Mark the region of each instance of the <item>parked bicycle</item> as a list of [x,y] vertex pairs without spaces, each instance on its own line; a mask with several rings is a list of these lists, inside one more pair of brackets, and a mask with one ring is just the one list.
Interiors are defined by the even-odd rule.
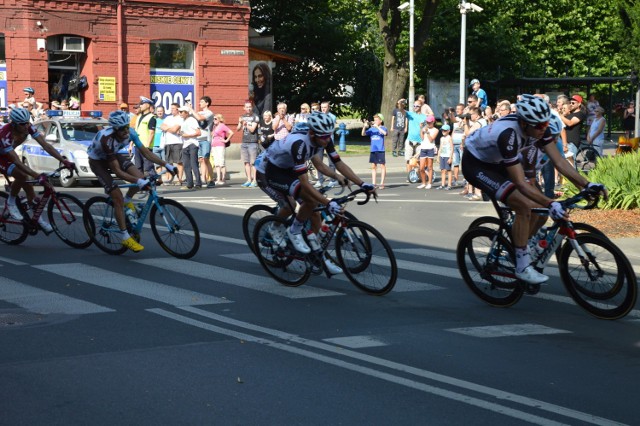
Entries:
[[[290,225],[290,221],[276,216],[268,216],[261,219],[255,226],[253,238],[256,254],[261,264],[268,274],[281,283],[288,286],[299,286],[306,282],[311,274],[320,275],[324,272],[327,277],[331,277],[323,260],[325,255],[340,266],[349,280],[357,287],[369,294],[383,295],[392,290],[396,283],[398,270],[395,256],[389,244],[379,231],[367,223],[351,219],[344,215],[328,216],[324,223],[325,231],[319,235],[320,250],[306,254],[298,253],[288,239],[286,230]],[[371,194],[359,189],[347,195],[333,200],[342,206],[354,200],[358,194],[365,192],[366,199],[358,202],[359,206],[365,204],[369,201]],[[319,211],[324,210],[325,206],[315,209]],[[330,245],[335,237],[335,246]]]
[[[74,248],[85,248],[91,245],[91,240],[86,233],[82,221],[83,203],[73,195],[55,192],[54,186],[47,182],[43,185],[44,189],[40,194],[39,199],[35,200],[33,205],[29,205],[24,197],[17,197],[16,205],[23,216],[23,220],[15,220],[9,214],[7,205],[8,193],[0,191],[0,240],[8,244],[15,245],[24,242],[28,235],[36,235],[41,229],[37,221],[45,213],[54,232],[64,243]],[[48,178],[58,178],[64,166],[50,173],[46,174]],[[30,180],[25,183],[37,185],[38,180]],[[10,185],[6,184],[6,189],[9,190]]]
[[[576,232],[575,224],[569,220],[560,220],[544,230],[543,243],[538,243],[542,250],[537,256],[532,255],[532,260],[538,271],[543,271],[552,255],[560,248],[557,259],[561,279],[568,293],[577,304],[596,317],[603,319],[617,319],[625,316],[633,309],[637,296],[637,280],[631,264],[621,250],[600,233],[588,232]],[[514,305],[525,294],[537,294],[541,285],[523,283],[515,277],[515,257],[510,232],[510,222],[501,214],[499,229],[478,226],[467,230],[460,238],[457,248],[457,263],[466,285],[481,299],[493,306],[506,307]],[[597,204],[597,199],[593,199],[593,194],[585,190],[575,196],[561,202],[565,209],[592,208]],[[548,214],[548,208],[539,208],[531,210],[537,214]],[[578,205],[584,200],[591,200],[587,206]]]
[[587,143],[586,140],[581,140],[577,153],[575,155],[574,163],[576,170],[581,171],[587,173],[594,169],[601,157],[597,150],[592,145]]
[[[149,225],[157,242],[168,253],[177,258],[185,259],[193,257],[198,251],[200,243],[200,235],[196,221],[186,208],[177,201],[160,197],[155,189],[159,176],[149,176],[149,189],[144,195],[147,199],[146,203],[137,203],[137,217],[133,220],[127,216],[127,229],[130,235],[139,241],[147,216],[150,216]],[[113,204],[110,197],[102,196],[97,196],[89,199],[85,204],[83,218],[86,231],[96,246],[108,254],[117,255],[124,253],[128,248],[121,245],[120,230],[115,218]],[[120,184],[119,188],[129,188],[138,185],[134,184]]]

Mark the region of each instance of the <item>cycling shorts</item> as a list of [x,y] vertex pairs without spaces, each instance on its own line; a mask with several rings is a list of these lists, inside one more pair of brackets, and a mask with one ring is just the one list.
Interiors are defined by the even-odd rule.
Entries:
[[277,203],[280,208],[290,205],[287,200],[285,194],[274,189],[269,186],[266,177],[266,175],[256,169],[256,181],[260,189],[268,195],[271,199]]
[[265,174],[267,185],[276,191],[286,196],[291,196],[296,201],[301,202],[299,195],[301,186],[299,178],[299,174],[292,169],[286,169],[280,168],[270,163],[268,163]]
[[491,198],[500,201],[504,203],[512,192],[516,189],[515,185],[510,179],[505,166],[502,164],[495,164],[483,162],[479,160],[468,150],[464,150],[462,158],[462,171],[465,178],[472,186],[480,189]]
[[[91,169],[104,189],[106,194],[110,194],[117,186],[112,175],[113,171],[110,169],[108,160],[97,160],[89,159],[89,165]],[[131,167],[136,167],[125,154],[117,154],[117,159],[119,163],[121,170],[126,171]]]

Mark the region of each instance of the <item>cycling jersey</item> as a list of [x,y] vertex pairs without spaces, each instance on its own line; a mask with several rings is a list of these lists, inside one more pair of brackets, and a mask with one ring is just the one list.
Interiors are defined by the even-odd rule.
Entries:
[[[322,149],[313,145],[307,132],[301,133],[291,133],[284,139],[275,141],[268,149],[268,153],[269,163],[281,169],[293,170],[296,174],[301,175],[307,172],[307,161]],[[335,164],[341,160],[332,141],[330,141],[325,149],[331,161]]]
[[541,147],[553,141],[549,128],[545,133],[541,139],[537,141],[533,138],[528,137],[522,129],[515,114],[511,114],[493,122],[489,125],[481,128],[468,136],[465,142],[465,149],[481,162],[510,166],[518,163],[520,150],[536,142]]
[[[24,142],[24,140],[19,143],[15,143],[13,135],[13,128],[10,123],[0,126],[0,155],[6,154]],[[43,134],[33,125],[28,125],[28,132],[30,136],[35,139]]]
[[128,154],[128,146],[130,140],[134,142],[135,146],[139,148],[143,147],[143,144],[136,131],[130,128],[129,130],[130,136],[121,142],[115,136],[115,131],[112,127],[108,127],[98,132],[89,146],[87,152],[90,159],[95,160],[110,160],[115,159],[118,154]]

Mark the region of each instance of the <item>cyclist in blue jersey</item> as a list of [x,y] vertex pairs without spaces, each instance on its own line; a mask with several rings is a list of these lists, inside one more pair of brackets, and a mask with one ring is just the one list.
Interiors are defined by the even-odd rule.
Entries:
[[[145,248],[132,237],[127,232],[124,207],[135,211],[135,207],[131,201],[136,192],[144,188],[149,184],[149,180],[145,178],[142,173],[130,160],[128,156],[128,145],[131,140],[143,157],[151,162],[162,166],[175,175],[176,168],[151,152],[141,141],[136,131],[130,128],[130,122],[129,115],[123,111],[114,111],[109,116],[109,122],[110,126],[97,133],[88,149],[89,163],[91,169],[104,188],[106,194],[110,196],[113,203],[115,216],[120,230],[122,245],[135,252],[141,251]],[[112,172],[120,179],[137,184],[137,187],[131,187],[124,198],[121,190],[113,180]]]

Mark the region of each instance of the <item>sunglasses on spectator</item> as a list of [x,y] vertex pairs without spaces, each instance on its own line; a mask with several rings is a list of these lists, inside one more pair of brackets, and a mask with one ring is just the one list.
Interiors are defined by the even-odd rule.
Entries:
[[413,105],[414,108],[419,108],[422,106],[420,105]]
[[534,128],[538,130],[542,130],[546,129],[549,125],[549,122],[545,122],[541,123],[538,123],[534,125],[534,124],[527,123],[527,125]]

